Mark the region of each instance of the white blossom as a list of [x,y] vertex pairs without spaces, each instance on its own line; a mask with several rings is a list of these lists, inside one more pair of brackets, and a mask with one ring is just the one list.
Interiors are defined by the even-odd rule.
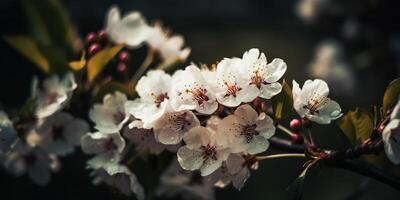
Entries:
[[32,98],[34,99],[33,106],[33,111],[35,116],[40,119],[45,118],[64,108],[67,103],[72,95],[72,91],[76,89],[77,85],[75,81],[74,77],[72,73],[68,73],[61,79],[56,75],[54,75],[44,81],[43,88],[39,88],[37,81],[35,78],[32,84]]
[[277,82],[284,74],[286,72],[287,66],[285,62],[282,59],[276,58],[270,63],[268,64],[264,53],[260,53],[258,49],[254,48],[244,53],[243,58],[242,56],[243,67],[240,68],[242,72],[243,77],[250,86],[246,88],[243,92],[251,93],[262,98],[269,99],[281,92],[282,88],[281,84]]
[[171,81],[171,76],[167,74],[161,70],[148,71],[147,75],[142,77],[137,83],[136,90],[141,98],[136,99],[133,101],[128,101],[126,104],[126,111],[133,115],[134,117],[143,121],[144,128],[152,128],[154,121],[160,118],[163,114],[169,110],[171,111],[169,97],[170,99]]
[[26,137],[27,143],[31,146],[37,146],[45,150],[50,153],[53,153],[57,155],[64,156],[73,152],[76,146],[80,146],[80,139],[83,135],[89,131],[89,126],[84,120],[76,118],[69,114],[64,112],[59,112],[47,118],[43,122],[39,123],[36,127],[28,132]]
[[169,32],[162,28],[161,24],[157,23],[151,27],[151,32],[149,36],[146,41],[150,47],[155,51],[159,53],[163,61],[162,66],[168,65],[178,61],[185,61],[191,52],[190,48],[184,48],[184,38],[180,35],[174,35],[170,36]]
[[250,176],[250,171],[248,167],[245,159],[243,155],[237,154],[230,154],[227,160],[223,163],[222,167],[207,177],[207,180],[214,184],[214,185],[218,187],[223,188],[232,183],[232,184],[236,189],[241,190],[241,189],[244,185],[244,184]]
[[119,133],[106,134],[100,132],[88,133],[81,138],[81,146],[84,153],[89,154],[94,154],[95,156],[87,162],[89,168],[94,169],[98,169],[110,163],[118,163],[121,158],[121,154],[124,149],[126,144],[125,140],[121,137]]
[[173,84],[171,94],[171,107],[177,111],[190,110],[195,110],[201,113],[206,114],[212,114],[218,108],[218,104],[214,95],[211,87],[208,83],[198,67],[194,65],[190,65],[183,70],[179,70],[173,75],[172,80]]
[[199,126],[191,129],[183,138],[186,145],[180,148],[177,153],[179,162],[182,168],[184,169],[193,171],[194,170],[200,169],[201,175],[206,176],[218,169],[227,158],[229,156],[230,150],[228,147],[226,140],[223,135],[217,132],[213,132],[205,127]]
[[183,170],[180,166],[178,162],[174,160],[161,176],[159,185],[156,191],[156,195],[160,197],[164,197],[172,199],[181,199],[194,200],[192,199],[201,200],[214,200],[214,188],[212,183],[203,179],[198,172],[194,172]]
[[140,46],[150,35],[153,31],[139,12],[131,12],[129,13],[121,19],[120,12],[119,8],[116,6],[112,6],[108,12],[105,27],[105,31],[108,36],[113,43],[124,44],[133,48]]
[[159,154],[165,149],[169,150],[170,151],[176,152],[176,151],[178,147],[177,145],[165,145],[161,143],[156,140],[154,130],[152,129],[147,129],[143,128],[143,123],[140,121],[134,121],[134,122],[130,124],[130,127],[126,127],[123,132],[123,136],[128,140],[134,144],[137,151],[141,153],[145,152],[149,152],[153,154]]
[[49,183],[51,179],[51,175],[50,172],[57,172],[60,168],[60,164],[58,158],[53,154],[49,154],[37,148],[32,148],[28,146],[24,145],[18,145],[18,147],[9,152],[6,156],[3,164],[6,170],[12,174],[16,176],[20,176],[27,173],[34,182],[39,185],[45,185]]
[[393,110],[390,119],[389,123],[387,124],[382,133],[382,139],[384,143],[384,146],[385,152],[387,156],[391,162],[397,165],[400,164],[400,101],[398,101],[397,104]]
[[176,144],[180,143],[185,133],[186,133],[192,128],[200,125],[200,123],[196,116],[190,111],[181,111],[179,112],[170,112],[165,114],[159,119],[155,123],[154,128],[154,132],[156,140],[161,143],[167,145]]
[[215,94],[218,101],[220,104],[230,107],[235,107],[244,102],[249,102],[255,99],[258,95],[258,91],[250,89],[253,88],[246,81],[243,77],[243,75],[240,70],[241,67],[243,67],[243,63],[241,59],[237,58],[226,58],[217,64],[216,86],[215,84],[214,88]]
[[264,113],[259,114],[249,105],[246,104],[239,107],[235,110],[234,114],[226,117],[222,120],[218,128],[218,131],[229,135],[230,143],[230,147],[233,153],[246,152],[250,154],[255,154],[263,152],[267,150],[269,146],[268,139],[274,135],[275,131],[275,127],[272,120],[269,116]]
[[129,118],[129,113],[125,111],[125,104],[127,101],[126,95],[118,91],[113,94],[107,94],[103,99],[103,104],[97,104],[93,106],[89,113],[90,119],[95,123],[95,127],[99,132],[106,133],[115,133],[119,131]]
[[19,138],[17,133],[15,129],[14,128],[12,121],[8,118],[8,116],[5,112],[1,111],[0,112],[0,154],[4,154],[13,149],[18,142],[19,142]]
[[297,112],[301,117],[306,118],[317,123],[322,124],[329,124],[333,120],[337,119],[342,116],[340,105],[336,102],[327,97],[329,93],[329,88],[325,81],[318,79],[313,80],[307,80],[304,84],[302,89],[300,89],[299,84],[295,81],[293,81],[293,95],[294,107]]
[[115,163],[109,163],[104,166],[98,169],[94,170],[91,174],[94,178],[93,179],[93,184],[98,185],[104,183],[119,190],[123,194],[128,196],[135,193],[137,200],[143,200],[145,197],[143,186],[138,181],[136,176],[130,171],[128,167]]

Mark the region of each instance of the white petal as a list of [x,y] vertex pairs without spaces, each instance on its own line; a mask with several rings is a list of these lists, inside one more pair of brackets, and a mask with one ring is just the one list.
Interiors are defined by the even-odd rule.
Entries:
[[261,97],[266,99],[270,99],[274,96],[278,94],[282,91],[282,85],[279,83],[275,82],[275,83],[268,84],[264,85],[265,84],[261,85],[260,91],[261,89],[260,96]]
[[258,131],[264,138],[268,139],[272,137],[275,133],[276,128],[275,127],[272,118],[265,114],[266,113],[261,113],[259,116],[257,123],[256,122],[257,126],[256,131]]
[[178,159],[178,161],[183,169],[192,171],[198,169],[202,166],[203,162],[203,158],[202,153],[201,151],[191,150],[185,146],[180,148],[179,149],[177,153]]
[[386,154],[390,161],[395,164],[400,164],[400,142],[399,144],[400,139],[399,128],[400,120],[396,119],[394,119],[389,122],[382,133],[382,138],[384,143],[385,151]]
[[238,120],[241,125],[250,125],[255,124],[258,118],[258,114],[250,105],[246,104],[244,104],[236,109],[234,113]]
[[222,161],[217,159],[218,160],[215,160],[211,158],[208,158],[200,168],[201,176],[207,176],[214,172],[215,171],[222,166]]
[[250,172],[248,168],[246,167],[244,167],[239,173],[235,175],[232,181],[232,184],[236,189],[241,190],[241,189],[244,185],[244,184],[250,176]]
[[247,150],[248,153],[253,155],[256,154],[263,152],[267,150],[269,146],[269,143],[267,139],[262,136],[254,136],[254,137],[250,144],[249,143],[249,148]]
[[287,66],[285,62],[281,59],[277,58],[275,58],[272,62],[267,65],[267,71],[266,69],[267,76],[265,80],[266,81],[269,83],[273,83],[278,81],[284,74],[286,72]]
[[210,132],[207,128],[201,126],[197,126],[197,127],[192,128],[188,133],[184,135],[183,139],[185,142],[187,147],[191,149],[198,149],[200,146],[209,144],[210,142],[211,133]]

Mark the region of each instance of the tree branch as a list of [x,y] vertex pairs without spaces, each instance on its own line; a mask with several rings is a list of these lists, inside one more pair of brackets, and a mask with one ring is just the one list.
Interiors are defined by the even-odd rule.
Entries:
[[[381,141],[377,141],[377,142],[369,146],[367,146],[364,144],[341,151],[321,150],[318,151],[326,154],[321,160],[324,165],[331,168],[337,168],[344,169],[372,178],[398,190],[400,190],[400,178],[387,173],[383,170],[368,163],[362,161],[358,161],[354,160],[362,155],[371,154],[379,152],[383,149],[383,145]],[[271,137],[270,142],[272,147],[286,152],[299,153],[307,153],[304,145],[295,144],[289,140],[276,137]]]

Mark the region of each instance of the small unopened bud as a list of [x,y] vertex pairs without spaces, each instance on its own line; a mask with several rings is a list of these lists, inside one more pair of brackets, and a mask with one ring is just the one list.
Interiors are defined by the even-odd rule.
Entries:
[[304,118],[301,120],[303,128],[307,129],[311,129],[312,127],[312,122],[309,120],[305,118]]
[[122,51],[120,52],[118,57],[120,61],[126,63],[130,61],[130,56],[129,52],[125,51]]
[[291,136],[291,141],[296,144],[303,144],[304,142],[304,140],[301,134],[297,133],[296,133],[292,135]]
[[259,108],[261,107],[261,103],[262,103],[261,99],[258,97],[257,97],[252,101],[254,102],[252,102],[254,107]]
[[290,129],[294,131],[301,131],[302,129],[302,124],[301,120],[297,119],[293,119],[292,121],[291,119],[290,125]]
[[127,69],[127,67],[125,63],[119,63],[117,67],[117,71],[122,73],[126,71]]
[[86,39],[86,43],[90,44],[95,42],[97,39],[97,37],[95,33],[91,32],[87,34]]
[[89,54],[92,55],[93,55],[100,51],[101,48],[99,44],[95,43],[89,46]]
[[108,40],[107,39],[107,35],[105,31],[104,30],[100,30],[97,34],[97,35],[99,39],[99,40],[104,41]]

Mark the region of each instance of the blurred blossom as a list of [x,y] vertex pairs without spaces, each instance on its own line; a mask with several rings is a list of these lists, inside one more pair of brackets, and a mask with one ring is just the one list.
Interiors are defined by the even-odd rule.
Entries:
[[385,151],[387,156],[391,162],[397,165],[400,164],[400,142],[399,144],[400,138],[400,100],[399,100],[394,108],[390,117],[390,122],[387,124],[382,133],[382,138],[384,143]]
[[9,151],[14,148],[17,143],[19,142],[19,138],[17,133],[15,129],[14,128],[12,121],[8,118],[8,116],[5,112],[1,111],[0,112],[0,154],[5,154]]
[[[227,160],[223,163],[222,167],[207,177],[205,178],[209,181],[218,187],[223,188],[230,184],[231,183],[236,189],[241,190],[241,189],[244,185],[244,184],[250,176],[250,171],[247,165],[248,165],[243,155],[239,154],[230,154],[230,155]],[[254,165],[257,169],[257,164],[255,163],[251,165]]]
[[11,151],[5,156],[3,165],[7,171],[16,176],[20,176],[27,173],[34,182],[39,185],[45,185],[49,183],[51,179],[51,175],[50,172],[57,172],[60,168],[60,164],[57,158],[54,154],[49,154],[37,148],[33,148],[21,144]]
[[296,12],[299,17],[304,21],[307,22],[313,22],[315,19],[320,13],[323,7],[329,1],[327,0],[299,0],[296,6]]
[[[125,128],[122,135],[135,145],[136,150],[141,153],[148,152],[152,153],[153,154],[157,154],[161,153],[164,149],[175,152],[177,151],[178,145],[165,145],[161,143],[156,140],[155,134],[153,129],[144,129],[143,127],[143,123],[140,121],[134,121],[134,122],[130,124],[133,126],[129,127],[125,127]],[[173,134],[175,133],[170,133]]]
[[109,38],[115,43],[122,43],[132,48],[140,46],[149,36],[151,29],[142,16],[139,12],[131,12],[129,13],[121,19],[119,7],[114,6],[109,9],[107,16],[105,31]]
[[139,182],[134,174],[130,171],[128,167],[115,163],[109,163],[100,168],[95,170],[90,175],[93,176],[93,184],[98,185],[102,183],[117,189],[125,195],[129,196],[132,194],[134,194],[138,200],[142,200],[145,199],[145,193],[143,187]]
[[209,181],[205,181],[197,172],[192,172],[186,171],[182,169],[177,161],[174,159],[170,165],[162,175],[160,179],[160,184],[156,191],[156,195],[161,197],[165,197],[169,198],[174,199],[180,198],[190,200],[215,200],[213,184],[212,185]]
[[42,122],[38,123],[36,128],[28,132],[26,138],[28,144],[34,147],[39,147],[47,151],[58,155],[63,156],[73,153],[75,147],[80,145],[80,139],[83,135],[89,131],[89,126],[84,120],[74,117],[68,113],[63,112],[59,112],[47,118]]
[[335,85],[335,93],[341,93],[344,95],[354,92],[356,81],[353,71],[343,58],[343,54],[342,49],[339,44],[330,41],[326,41],[317,46],[312,60],[309,65],[309,72],[312,77],[319,78],[326,80],[330,85]]
[[61,80],[56,74],[47,79],[43,83],[43,87],[39,89],[37,79],[34,79],[32,86],[32,99],[34,99],[33,107],[33,111],[35,116],[40,119],[45,118],[64,108],[64,107],[68,102],[72,95],[73,90],[75,90],[77,86],[73,73],[67,73]]
[[103,104],[98,104],[94,105],[92,109],[90,110],[89,115],[90,119],[95,123],[95,129],[103,133],[115,133],[119,131],[129,118],[129,114],[125,110],[125,104],[127,101],[126,95],[120,92],[116,91],[115,93],[111,94],[107,94],[103,99]]
[[96,155],[87,162],[88,168],[93,169],[98,169],[102,167],[111,163],[118,163],[121,159],[121,154],[124,149],[126,144],[125,140],[121,137],[119,133],[106,134],[100,132],[88,133],[81,138],[81,146],[84,153],[89,154]]
[[353,39],[357,38],[357,37],[359,33],[359,23],[355,20],[357,19],[349,18],[351,19],[347,19],[342,26],[342,32],[345,38],[349,39]]

